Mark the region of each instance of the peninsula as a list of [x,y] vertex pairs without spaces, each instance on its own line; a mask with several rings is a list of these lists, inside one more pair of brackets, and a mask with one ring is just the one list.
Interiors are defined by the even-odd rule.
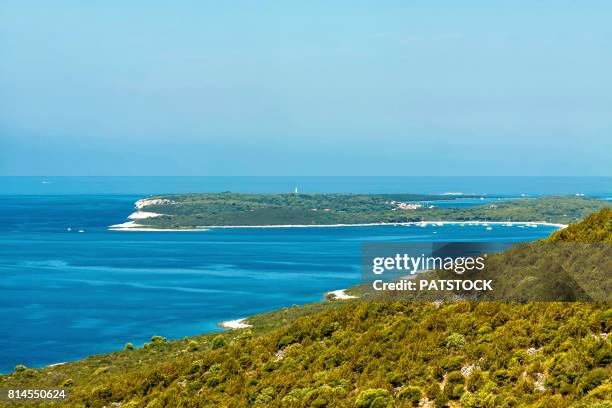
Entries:
[[280,227],[335,226],[418,223],[427,222],[536,222],[556,225],[562,227],[583,218],[587,215],[609,205],[606,201],[583,197],[569,196],[510,199],[497,199],[493,202],[469,207],[453,206],[453,201],[463,198],[480,198],[480,196],[461,196],[406,194],[251,194],[229,193],[201,193],[197,194],[163,195],[145,198],[136,202],[136,211],[128,217],[130,221],[109,226],[115,230],[201,230],[217,227]]

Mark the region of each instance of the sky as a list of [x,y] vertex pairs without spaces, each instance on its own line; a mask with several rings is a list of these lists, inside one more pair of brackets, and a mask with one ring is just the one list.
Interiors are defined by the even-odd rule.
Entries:
[[339,1],[180,1],[138,0],[44,1],[0,0],[0,175],[535,175],[612,176],[612,1]]

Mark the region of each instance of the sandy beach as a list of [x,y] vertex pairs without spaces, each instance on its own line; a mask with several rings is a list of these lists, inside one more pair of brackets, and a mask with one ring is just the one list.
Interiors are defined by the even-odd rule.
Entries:
[[219,323],[219,327],[220,326],[226,329],[240,329],[253,327],[252,325],[245,322],[247,318],[243,318],[239,319],[226,321]]
[[242,226],[202,226],[202,228],[212,229],[233,228],[310,228],[333,227],[373,226],[432,226],[455,225],[479,225],[488,226],[492,225],[501,226],[526,226],[530,227],[539,225],[556,227],[562,229],[568,226],[565,224],[552,223],[544,221],[517,221],[513,222],[499,221],[420,221],[416,222],[374,223],[337,224],[318,224],[314,225],[308,224],[264,225],[260,225],[252,226],[248,225]]
[[[331,291],[326,293],[324,296],[330,300],[340,300],[355,299],[359,297],[351,295],[350,295],[346,293],[346,289],[338,289],[340,290]],[[328,297],[331,295],[335,296],[334,297],[330,299]]]
[[151,212],[141,211],[136,211],[128,216],[128,218],[133,220],[140,219],[144,219],[158,217],[164,215],[162,214],[155,213]]
[[375,226],[418,226],[422,227],[431,226],[456,225],[466,226],[481,225],[486,227],[493,226],[499,226],[508,227],[512,226],[535,227],[540,225],[545,226],[550,226],[562,229],[568,226],[565,224],[552,223],[544,221],[533,221],[529,222],[523,221],[441,221],[425,221],[397,223],[366,223],[344,224],[325,224],[309,225],[297,224],[275,225],[255,225],[233,226],[222,225],[200,226],[195,228],[175,229],[162,229],[150,228],[138,224],[134,222],[128,222],[109,226],[109,230],[124,231],[200,231],[212,229],[261,228],[317,228],[340,227]]
[[143,225],[137,223],[133,221],[129,221],[123,223],[111,225],[108,228],[109,230],[114,231],[132,231],[139,232],[137,231],[146,232],[177,232],[186,231],[190,232],[199,231],[206,231],[207,229],[203,227],[191,228],[180,229],[160,228],[153,228]]

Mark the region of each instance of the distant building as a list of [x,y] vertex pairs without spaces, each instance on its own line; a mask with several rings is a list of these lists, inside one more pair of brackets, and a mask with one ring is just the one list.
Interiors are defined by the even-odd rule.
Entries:
[[398,203],[398,208],[406,210],[414,210],[422,207],[422,205],[421,204],[409,203],[405,203],[402,202]]

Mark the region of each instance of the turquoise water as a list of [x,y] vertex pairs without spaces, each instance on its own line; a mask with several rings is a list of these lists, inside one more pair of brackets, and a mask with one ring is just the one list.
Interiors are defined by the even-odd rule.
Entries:
[[[465,240],[510,242],[529,241],[546,236],[552,231],[552,227],[524,228],[495,226],[489,231],[482,226],[429,226],[425,228],[398,226],[319,228],[223,229],[195,232],[113,232],[106,229],[108,225],[125,221],[141,194],[111,194],[105,186],[112,186],[112,180],[99,179],[100,194],[82,194],[83,180],[60,179],[62,195],[3,195],[0,203],[0,372],[11,371],[16,364],[38,366],[77,359],[88,355],[121,349],[126,342],[141,344],[154,335],[176,338],[220,329],[216,323],[292,305],[321,300],[324,292],[359,283],[360,242],[461,241]],[[22,194],[33,189],[34,178],[28,178],[20,188]],[[128,188],[134,180],[130,179],[114,188],[119,191]],[[340,191],[341,186],[328,184],[330,191]],[[270,184],[262,183],[261,189],[269,192]],[[160,193],[168,190],[153,190],[148,193]],[[8,192],[7,181],[0,179]],[[163,180],[157,183],[163,187],[167,181]],[[45,188],[54,182],[36,187]],[[251,189],[253,180],[247,180]]]

